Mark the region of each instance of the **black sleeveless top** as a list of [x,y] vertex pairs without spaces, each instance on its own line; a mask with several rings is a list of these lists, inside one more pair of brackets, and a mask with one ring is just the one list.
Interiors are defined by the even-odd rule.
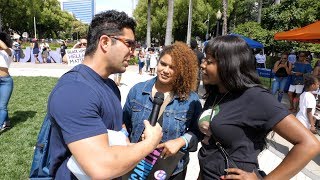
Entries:
[[[279,68],[275,74],[275,76],[280,77],[287,77],[288,75],[288,73],[287,73],[285,68],[284,67],[280,67],[282,68]],[[287,66],[288,68],[289,66],[288,61],[286,62]],[[278,67],[280,64],[279,62]]]

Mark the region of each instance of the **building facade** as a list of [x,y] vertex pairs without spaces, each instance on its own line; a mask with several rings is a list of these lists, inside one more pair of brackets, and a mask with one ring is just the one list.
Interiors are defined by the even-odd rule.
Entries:
[[84,23],[85,23],[89,24],[94,16],[95,14],[96,7],[96,3],[95,0],[60,0],[61,4],[61,9],[65,11],[67,11],[71,13],[79,20]]

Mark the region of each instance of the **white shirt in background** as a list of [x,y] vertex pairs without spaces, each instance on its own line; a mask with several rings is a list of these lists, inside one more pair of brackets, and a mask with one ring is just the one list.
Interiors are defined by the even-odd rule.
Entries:
[[296,116],[299,121],[307,128],[310,129],[311,125],[307,115],[307,108],[311,108],[313,110],[311,111],[312,115],[314,115],[316,106],[316,99],[314,95],[310,92],[304,92],[300,95],[299,110],[299,111]]
[[265,63],[266,61],[266,55],[264,54],[260,55],[262,54],[256,54],[255,56],[257,63]]

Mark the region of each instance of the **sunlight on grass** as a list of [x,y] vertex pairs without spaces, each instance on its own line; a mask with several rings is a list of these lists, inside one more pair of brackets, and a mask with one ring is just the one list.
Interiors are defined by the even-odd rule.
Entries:
[[20,179],[27,179],[29,174],[33,152],[33,148],[36,142],[37,136],[44,117],[46,112],[47,102],[48,96],[59,78],[43,77],[13,77],[14,81],[14,89],[9,104],[9,117],[11,121],[12,128],[0,135],[0,171],[1,179],[5,180]]

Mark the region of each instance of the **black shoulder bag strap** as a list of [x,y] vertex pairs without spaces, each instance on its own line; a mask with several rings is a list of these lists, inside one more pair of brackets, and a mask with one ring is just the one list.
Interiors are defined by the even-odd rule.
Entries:
[[[222,146],[221,144],[216,137],[212,134],[211,135],[212,139],[214,140],[216,145],[221,153],[225,161],[225,165],[226,169],[231,168],[236,168],[240,169],[232,159],[228,153]],[[254,171],[258,178],[259,179],[263,180],[263,177],[266,176],[265,172],[259,169],[259,166],[257,170],[256,168]],[[210,119],[212,119],[213,113],[213,108],[210,117]],[[229,173],[227,172],[226,172],[227,174]]]

